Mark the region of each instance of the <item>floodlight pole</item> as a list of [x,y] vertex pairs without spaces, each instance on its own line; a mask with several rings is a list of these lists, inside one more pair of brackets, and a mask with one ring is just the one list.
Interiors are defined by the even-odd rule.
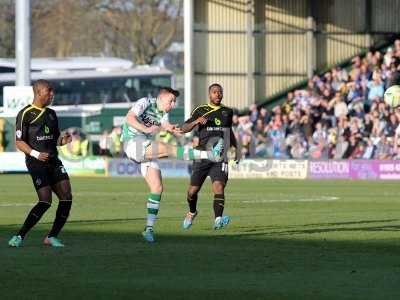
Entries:
[[184,112],[185,120],[189,118],[190,116],[193,104],[193,0],[184,0]]
[[254,71],[254,67],[255,63],[254,62],[255,58],[254,45],[254,39],[253,35],[254,27],[254,19],[253,15],[255,5],[254,0],[248,0],[246,6],[246,33],[247,55],[247,62],[246,85],[246,98],[247,96],[246,103],[251,104],[255,103],[255,98]]
[[30,1],[24,0],[16,0],[16,4],[15,8],[16,14],[16,38],[15,42],[16,52],[16,86],[30,86],[30,61],[31,55],[30,26]]

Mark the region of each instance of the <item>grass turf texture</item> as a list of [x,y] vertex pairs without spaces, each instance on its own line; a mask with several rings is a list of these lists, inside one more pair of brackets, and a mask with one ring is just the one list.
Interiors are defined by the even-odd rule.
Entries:
[[187,210],[185,196],[187,179],[167,179],[156,228],[156,244],[146,244],[139,233],[143,230],[147,192],[143,179],[123,178],[72,178],[74,201],[70,219],[60,237],[67,247],[62,249],[45,248],[41,243],[54,218],[57,199],[41,221],[28,235],[23,248],[16,249],[7,247],[7,241],[18,228],[36,200],[30,177],[23,175],[0,175],[0,299],[111,299],[218,299],[333,299],[400,299],[400,209],[399,183],[395,182],[253,180],[230,180],[227,191],[226,213],[232,216],[231,224],[225,231],[213,231],[212,195],[208,181],[199,197],[199,215],[190,231],[182,231],[181,223]]

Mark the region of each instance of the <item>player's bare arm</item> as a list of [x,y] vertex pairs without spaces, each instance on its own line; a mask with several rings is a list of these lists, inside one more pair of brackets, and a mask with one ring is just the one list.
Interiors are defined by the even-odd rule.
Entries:
[[161,124],[162,129],[175,135],[176,136],[180,136],[182,133],[181,127],[180,129],[177,125],[178,124],[172,124],[167,121]]
[[28,155],[32,156],[41,161],[47,161],[49,158],[49,154],[45,152],[40,152],[36,151],[30,147],[27,143],[21,140],[17,140],[16,143],[16,145],[17,149],[23,152]]
[[192,122],[183,124],[181,129],[183,133],[186,133],[192,131],[194,128],[195,127],[200,124],[202,125],[206,124],[207,120],[207,118],[203,116],[201,116]]
[[129,111],[126,117],[126,120],[129,125],[138,130],[144,133],[149,134],[157,132],[159,129],[160,131],[160,127],[158,126],[153,125],[149,127],[147,127],[143,124],[139,122],[135,113],[131,111]]

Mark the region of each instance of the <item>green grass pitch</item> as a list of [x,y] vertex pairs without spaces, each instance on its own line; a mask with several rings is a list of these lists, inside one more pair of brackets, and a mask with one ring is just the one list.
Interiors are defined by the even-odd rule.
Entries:
[[74,201],[70,218],[60,237],[67,247],[61,249],[45,248],[41,243],[54,218],[57,200],[53,198],[53,205],[41,221],[27,236],[24,247],[17,249],[7,247],[7,241],[18,228],[36,200],[30,177],[26,175],[0,175],[0,299],[249,299],[400,299],[400,187],[398,182],[310,181],[272,180],[230,180],[226,194],[226,213],[232,217],[229,227],[221,231],[213,231],[212,195],[208,181],[199,197],[199,215],[190,231],[182,231],[181,223],[187,209],[185,197],[188,179],[165,179],[165,190],[156,227],[156,244],[145,244],[140,234],[144,227],[146,187],[142,178],[72,178]]

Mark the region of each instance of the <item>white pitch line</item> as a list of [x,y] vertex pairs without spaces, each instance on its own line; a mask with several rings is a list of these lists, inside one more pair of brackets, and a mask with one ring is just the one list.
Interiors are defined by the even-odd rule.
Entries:
[[4,204],[0,204],[0,207],[17,207],[32,206],[36,204],[34,203],[2,203]]
[[316,198],[298,199],[281,199],[261,200],[245,200],[241,202],[243,203],[267,203],[292,202],[318,202],[331,201],[335,201],[341,199],[338,197],[318,197],[320,198]]

